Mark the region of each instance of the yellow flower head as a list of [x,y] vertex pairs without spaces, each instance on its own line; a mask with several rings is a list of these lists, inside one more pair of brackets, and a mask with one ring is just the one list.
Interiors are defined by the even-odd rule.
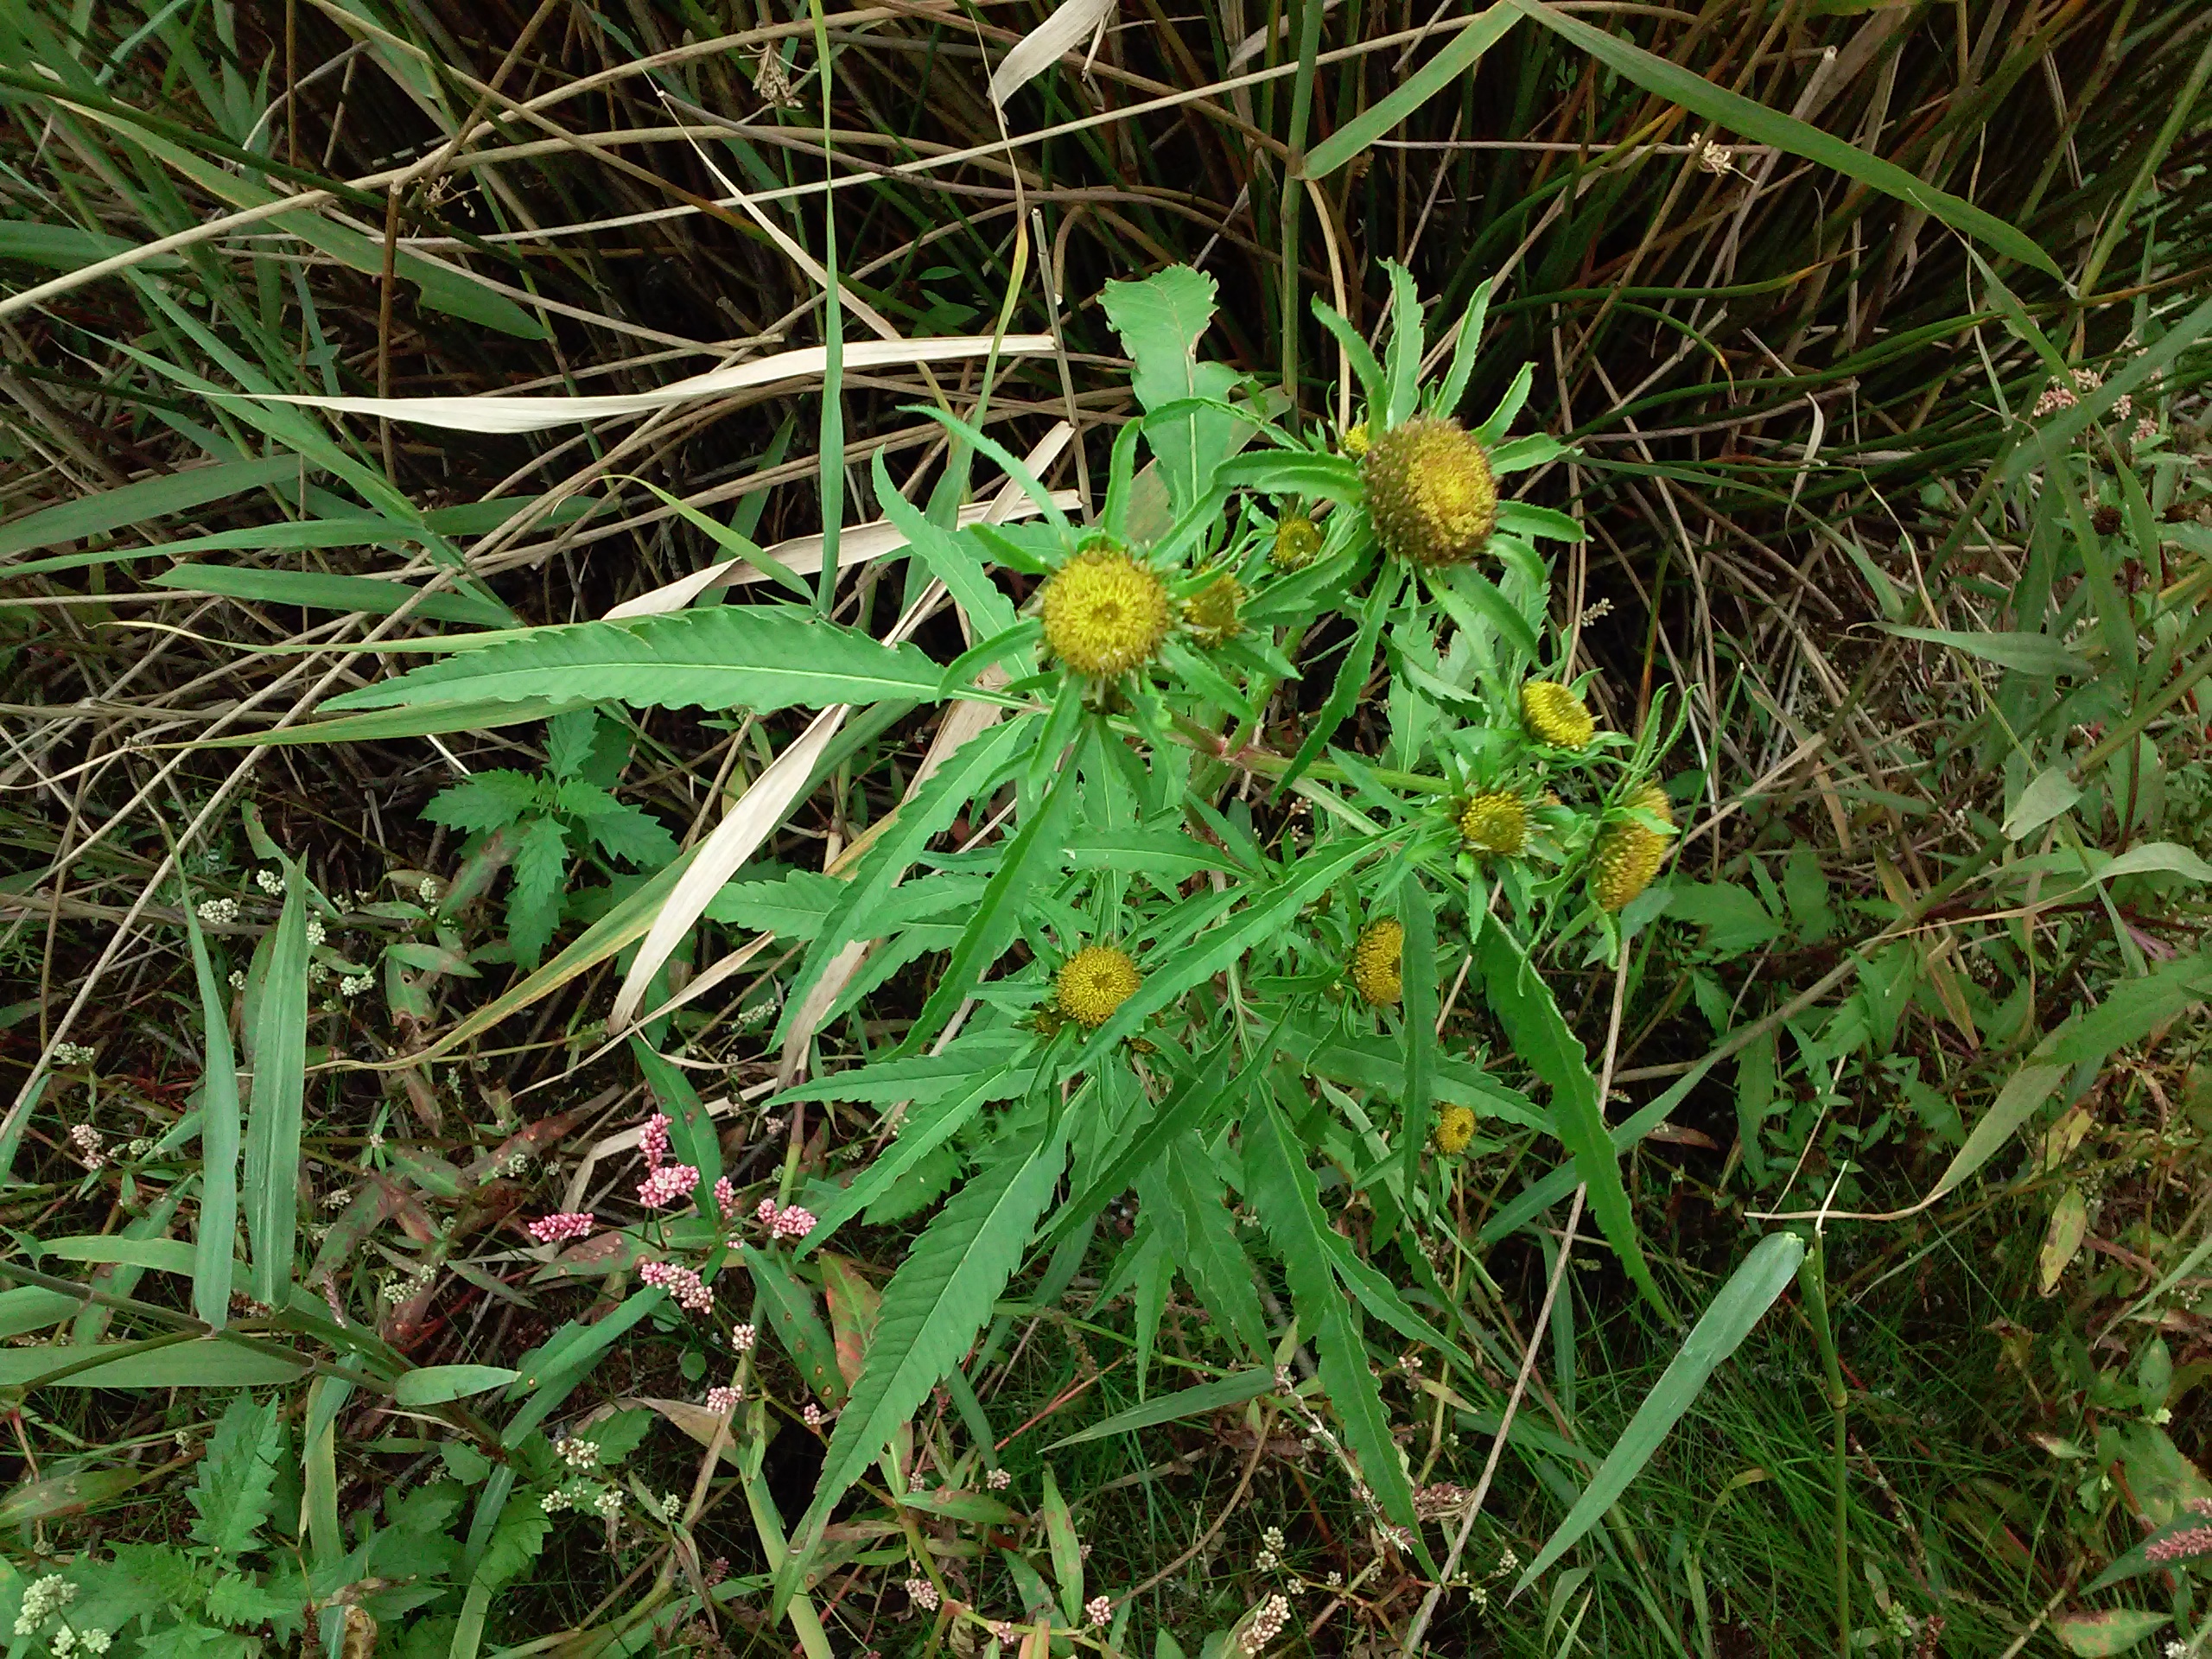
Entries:
[[1341,448],[1344,454],[1356,460],[1362,459],[1368,454],[1370,445],[1368,424],[1363,421],[1346,429],[1341,437]]
[[1379,1007],[1399,1003],[1402,992],[1401,964],[1404,932],[1402,924],[1393,918],[1382,918],[1369,923],[1359,934],[1350,963],[1350,976],[1357,992],[1369,1005]]
[[1589,743],[1595,732],[1595,722],[1579,696],[1571,688],[1560,683],[1541,681],[1524,682],[1520,694],[1522,719],[1532,737],[1555,748],[1579,749]]
[[[1592,894],[1605,911],[1618,912],[1649,887],[1665,858],[1668,837],[1630,818],[1615,823],[1603,830],[1592,851]],[[1671,827],[1673,821],[1667,797],[1656,784],[1645,784],[1630,799],[1630,805],[1648,812]]]
[[1488,458],[1478,442],[1452,419],[1418,416],[1372,439],[1363,463],[1370,513],[1385,551],[1432,569],[1466,562],[1481,550],[1497,526],[1497,487]]
[[1115,947],[1093,944],[1078,950],[1060,969],[1055,979],[1055,1004],[1058,1011],[1090,1031],[1103,1026],[1138,988],[1141,977],[1129,956]]
[[1046,641],[1054,655],[1078,673],[1110,679],[1151,661],[1166,637],[1171,619],[1168,593],[1161,576],[1125,550],[1110,543],[1100,543],[1077,555],[1046,580],[1039,597]]
[[1234,638],[1243,630],[1237,611],[1247,594],[1243,587],[1232,577],[1224,574],[1184,602],[1185,620],[1198,639],[1207,646],[1217,646]]
[[1439,1111],[1433,1129],[1433,1138],[1439,1150],[1448,1155],[1457,1156],[1464,1153],[1473,1137],[1477,1122],[1475,1112],[1463,1105],[1446,1105]]
[[1501,791],[1478,795],[1470,800],[1460,817],[1459,824],[1465,844],[1473,851],[1507,856],[1519,855],[1525,842],[1529,819],[1527,804],[1518,794]]
[[1276,570],[1291,573],[1312,563],[1322,547],[1322,536],[1313,522],[1301,515],[1284,518],[1278,525],[1268,560]]

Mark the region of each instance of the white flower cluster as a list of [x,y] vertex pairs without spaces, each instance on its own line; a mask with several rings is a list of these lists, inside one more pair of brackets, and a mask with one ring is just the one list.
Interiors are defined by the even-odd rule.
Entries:
[[1253,1612],[1245,1628],[1237,1637],[1237,1646],[1247,1655],[1257,1655],[1279,1635],[1288,1620],[1290,1609],[1287,1599],[1280,1593],[1269,1595]]
[[1272,1572],[1281,1566],[1282,1553],[1286,1547],[1285,1535],[1280,1527],[1272,1525],[1265,1529],[1262,1535],[1262,1547],[1255,1560],[1255,1569],[1262,1572]]
[[264,868],[257,870],[255,876],[256,883],[264,893],[271,897],[282,896],[286,889],[285,878],[280,871]]
[[579,1470],[597,1466],[600,1449],[597,1443],[572,1436],[561,1441],[557,1448],[563,1459],[569,1467]]
[[56,1574],[48,1574],[35,1581],[25,1590],[15,1628],[16,1636],[29,1636],[55,1613],[76,1599],[77,1586]]
[[54,1045],[52,1053],[53,1063],[57,1065],[67,1066],[89,1064],[94,1058],[95,1051],[91,1046],[68,1041],[63,1041]]
[[915,1605],[925,1611],[935,1612],[940,1604],[939,1592],[927,1578],[912,1575],[906,1580],[903,1586]]
[[70,1659],[79,1648],[92,1655],[104,1655],[108,1651],[111,1639],[108,1632],[95,1628],[75,1632],[65,1625],[50,1638],[50,1651],[54,1659]]
[[346,976],[340,980],[338,988],[341,996],[349,1000],[357,996],[371,988],[373,982],[372,977],[366,974],[356,976]]
[[308,944],[311,947],[323,944],[327,937],[326,925],[320,918],[310,917],[306,923],[306,932]]
[[79,1123],[71,1128],[67,1138],[79,1160],[87,1171],[97,1171],[107,1162],[101,1133],[90,1123]]
[[231,897],[205,899],[195,906],[197,916],[201,922],[212,925],[224,925],[235,922],[239,913],[239,901]]

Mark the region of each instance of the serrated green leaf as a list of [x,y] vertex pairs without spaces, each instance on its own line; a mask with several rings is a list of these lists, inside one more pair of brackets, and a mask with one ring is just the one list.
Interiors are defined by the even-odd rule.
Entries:
[[332,710],[429,706],[496,699],[587,697],[645,707],[727,709],[737,706],[762,714],[794,705],[867,704],[882,701],[936,702],[943,670],[912,645],[887,645],[863,633],[779,607],[727,604],[623,622],[588,622],[522,632],[334,699],[323,706]]
[[1020,1263],[1066,1161],[1065,1124],[1025,1155],[1010,1148],[951,1198],[920,1236],[886,1290],[865,1369],[836,1424],[810,1507],[794,1533],[792,1553],[778,1579],[778,1605],[788,1602],[837,1502],[972,1344],[998,1296]]
[[238,1630],[254,1630],[274,1619],[298,1616],[301,1607],[297,1600],[288,1601],[256,1581],[233,1571],[217,1579],[206,1593],[205,1608],[208,1616],[219,1623]]
[[537,967],[559,923],[568,857],[566,831],[556,818],[540,817],[531,820],[523,829],[516,845],[507,912],[510,940],[518,963],[530,969]]
[[810,1252],[828,1242],[846,1221],[879,1201],[899,1178],[972,1122],[985,1103],[1024,1094],[1035,1080],[1035,1070],[1001,1065],[968,1073],[965,1086],[911,1113],[901,1123],[899,1134],[850,1184],[826,1193],[812,1207],[817,1222],[801,1245],[802,1252]]
[[[1185,266],[1173,266],[1135,282],[1108,281],[1101,293],[1101,305],[1133,360],[1132,390],[1148,414],[1192,398],[1224,399],[1237,383],[1236,372],[1226,365],[1198,361],[1195,347],[1215,313],[1217,286],[1213,276]],[[1198,501],[1210,486],[1216,466],[1232,451],[1238,422],[1225,411],[1205,409],[1160,415],[1147,421],[1145,433],[1179,512]]]
[[1590,1205],[1605,1237],[1633,1280],[1663,1319],[1672,1317],[1665,1299],[1650,1274],[1611,1141],[1584,1049],[1560,1013],[1552,993],[1503,926],[1493,919],[1485,925],[1477,950],[1488,1001],[1521,1058],[1549,1086],[1555,1132],[1574,1160],[1575,1173],[1588,1188]]
[[1419,1537],[1411,1485],[1390,1429],[1355,1314],[1331,1271],[1333,1256],[1325,1237],[1330,1231],[1304,1152],[1280,1108],[1262,1092],[1243,1120],[1248,1197],[1281,1259],[1300,1326],[1316,1333],[1320,1378],[1364,1478],[1393,1522],[1415,1531],[1417,1549],[1427,1552]]
[[1265,1357],[1271,1351],[1264,1315],[1255,1283],[1253,1266],[1237,1240],[1223,1189],[1199,1146],[1188,1143],[1184,1155],[1171,1154],[1156,1164],[1167,1200],[1160,1218],[1169,1252],[1206,1307],[1251,1355]]
[[518,1578],[542,1551],[552,1528],[551,1518],[537,1501],[507,1503],[501,1513],[472,1577],[472,1588],[496,1589]]
[[639,807],[616,804],[607,810],[581,818],[582,828],[607,856],[634,867],[655,868],[675,857],[679,849],[675,838],[660,821]]
[[187,1499],[199,1516],[189,1528],[189,1536],[227,1558],[234,1558],[256,1547],[257,1536],[270,1514],[278,1460],[285,1439],[277,1402],[257,1402],[243,1395],[232,1402],[217,1425]]
[[441,791],[422,808],[421,816],[430,823],[469,834],[486,833],[501,829],[542,808],[543,793],[537,778],[512,769],[493,769],[479,772],[461,783]]

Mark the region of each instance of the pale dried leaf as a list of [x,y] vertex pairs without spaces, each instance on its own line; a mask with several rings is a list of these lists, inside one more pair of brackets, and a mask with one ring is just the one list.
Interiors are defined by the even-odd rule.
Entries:
[[989,79],[988,92],[994,103],[1002,106],[1008,97],[1099,28],[1114,10],[1114,0],[1065,0],[1045,21],[1017,43],[1007,54]]

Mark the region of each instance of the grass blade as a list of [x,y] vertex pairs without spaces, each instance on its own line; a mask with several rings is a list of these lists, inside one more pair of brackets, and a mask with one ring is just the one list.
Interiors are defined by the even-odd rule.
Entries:
[[194,1311],[202,1321],[219,1328],[227,1321],[236,1244],[240,1118],[236,1063],[230,1036],[227,999],[221,994],[195,911],[188,896],[184,912],[203,1020],[203,1071],[200,1133],[203,1172],[193,1274]]
[[1516,1596],[1580,1540],[1614,1503],[1646,1465],[1718,1368],[1736,1349],[1794,1277],[1806,1247],[1796,1234],[1775,1234],[1763,1239],[1721,1289],[1566,1517],[1516,1583]]

